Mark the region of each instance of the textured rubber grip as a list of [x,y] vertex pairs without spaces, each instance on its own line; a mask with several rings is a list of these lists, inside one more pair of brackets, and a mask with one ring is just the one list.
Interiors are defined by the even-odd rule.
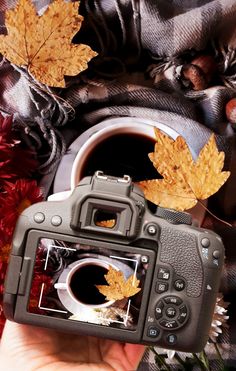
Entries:
[[158,207],[155,213],[155,215],[164,219],[174,224],[182,224],[191,225],[192,223],[192,215],[186,212],[181,212],[170,209],[159,207]]
[[201,258],[200,258],[197,246],[197,240],[194,234],[187,233],[183,231],[179,231],[173,228],[163,227],[161,231],[160,241],[161,245],[160,260],[164,263],[170,264],[174,269],[176,274],[182,277],[186,280],[187,285],[186,290],[187,295],[193,297],[197,297],[201,295],[203,282],[203,270]]

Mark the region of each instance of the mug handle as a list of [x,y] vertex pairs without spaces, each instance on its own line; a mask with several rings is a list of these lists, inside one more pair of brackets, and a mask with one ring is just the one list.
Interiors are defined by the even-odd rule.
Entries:
[[54,286],[55,289],[59,289],[66,290],[67,288],[67,287],[66,283],[55,283]]

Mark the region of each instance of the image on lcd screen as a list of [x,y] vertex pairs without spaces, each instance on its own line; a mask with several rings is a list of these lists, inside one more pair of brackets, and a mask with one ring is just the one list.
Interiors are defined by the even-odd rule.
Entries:
[[130,253],[128,246],[126,253],[116,249],[111,249],[89,245],[45,238],[40,238],[38,244],[28,307],[29,312],[47,316],[97,324],[105,326],[120,328],[134,331],[137,327],[143,291],[148,264],[148,258],[140,254]]

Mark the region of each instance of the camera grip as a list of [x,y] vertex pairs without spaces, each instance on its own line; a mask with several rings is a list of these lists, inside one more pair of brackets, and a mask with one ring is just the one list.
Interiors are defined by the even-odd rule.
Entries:
[[197,239],[195,235],[184,231],[169,227],[163,226],[161,231],[160,240],[161,247],[160,250],[160,261],[164,263],[170,264],[173,268],[176,274],[182,277],[186,280],[187,284],[186,291],[187,295],[191,297],[198,297],[202,294],[203,280],[204,278],[202,262],[199,252],[197,248]]

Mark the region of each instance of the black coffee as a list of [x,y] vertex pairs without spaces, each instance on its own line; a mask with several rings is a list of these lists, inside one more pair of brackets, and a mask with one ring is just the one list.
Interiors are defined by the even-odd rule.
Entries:
[[85,176],[92,176],[96,170],[100,170],[107,174],[121,177],[125,174],[130,175],[134,182],[149,179],[154,179],[158,177],[158,174],[148,156],[149,153],[154,151],[155,141],[144,135],[136,134],[117,134],[99,143],[88,157],[82,170],[82,174],[81,179]]
[[74,273],[71,279],[70,286],[73,294],[77,300],[85,304],[96,305],[104,304],[106,302],[104,294],[103,296],[96,287],[96,285],[107,285],[107,282],[104,276],[109,271],[105,268],[94,264],[90,264],[81,267]]

